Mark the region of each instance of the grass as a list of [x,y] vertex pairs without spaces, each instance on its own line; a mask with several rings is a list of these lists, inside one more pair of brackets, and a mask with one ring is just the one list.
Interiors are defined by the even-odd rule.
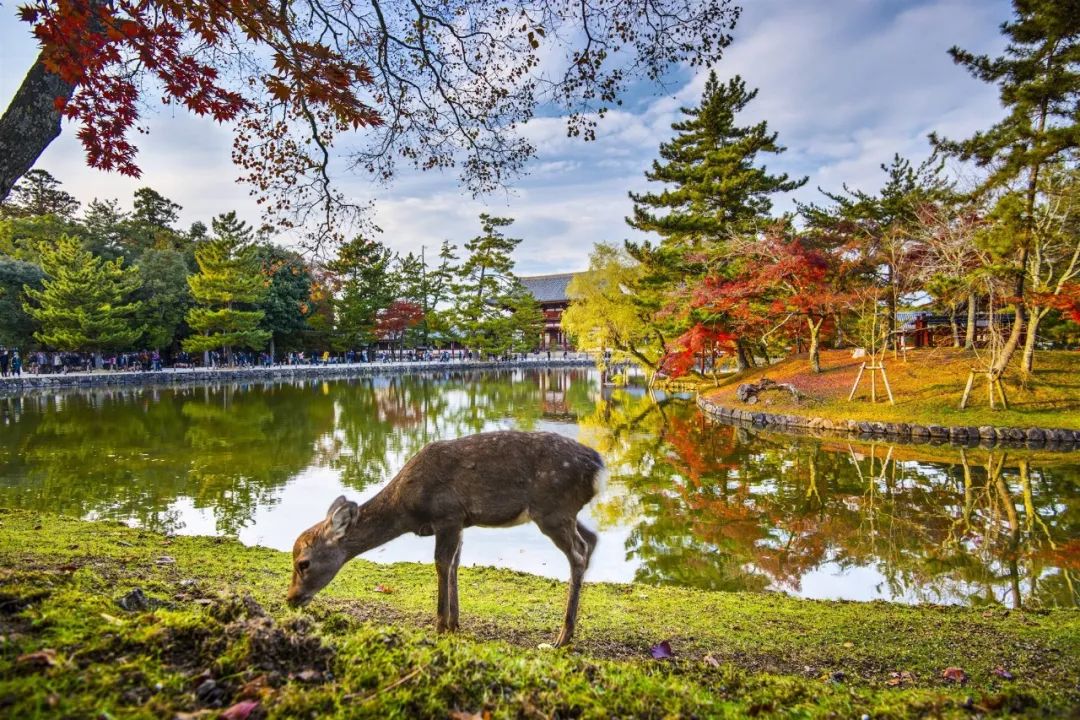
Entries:
[[[302,611],[289,610],[282,601],[290,564],[289,554],[218,538],[162,536],[112,523],[94,523],[21,511],[0,512],[0,717],[217,717],[221,709],[246,700],[259,703],[250,717],[608,718],[613,717],[962,717],[1016,713],[1037,717],[1064,717],[1080,707],[1080,613],[1068,610],[1022,611],[799,600],[775,594],[756,595],[615,584],[587,584],[577,640],[569,650],[536,649],[557,630],[566,586],[551,580],[487,567],[461,570],[462,632],[452,637],[433,633],[434,573],[431,565],[350,562],[323,595]],[[137,587],[160,606],[126,611],[116,602]],[[665,639],[674,647],[675,659],[652,660],[648,648]],[[941,676],[947,666],[962,668],[968,680],[957,684]]]
[[[1014,368],[1004,376],[1010,410],[989,408],[985,380],[977,376],[968,409],[960,410],[959,404],[970,368],[979,365],[974,355],[964,350],[949,348],[934,348],[909,351],[906,358],[887,355],[884,362],[896,404],[884,402],[885,393],[879,377],[877,382],[878,404],[870,404],[869,376],[866,372],[853,402],[847,399],[863,359],[852,358],[849,351],[823,351],[821,357],[822,373],[811,373],[806,355],[789,357],[769,367],[758,368],[723,379],[719,388],[702,391],[720,405],[739,408],[761,407],[764,411],[818,416],[832,420],[899,422],[953,426],[1040,427],[1080,429],[1080,352],[1048,351],[1037,354],[1035,375],[1026,388],[1021,385],[1018,371]],[[780,392],[767,393],[752,407],[736,400],[735,392],[739,384],[757,381],[763,377],[782,383],[791,383],[808,397],[799,402]]]

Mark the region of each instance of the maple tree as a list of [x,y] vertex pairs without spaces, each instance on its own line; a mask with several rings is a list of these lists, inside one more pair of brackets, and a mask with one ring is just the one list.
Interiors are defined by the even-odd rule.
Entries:
[[406,332],[422,323],[425,316],[423,309],[419,304],[403,300],[395,300],[386,308],[379,311],[376,318],[376,332],[379,338],[401,348],[403,346]]
[[139,175],[133,131],[147,129],[138,109],[157,90],[162,101],[236,127],[233,158],[266,211],[284,225],[310,224],[314,244],[341,234],[339,219],[357,217],[365,208],[335,189],[330,166],[334,144],[343,133],[365,129],[368,142],[351,152],[351,167],[362,167],[386,179],[401,160],[425,169],[457,166],[470,189],[482,191],[497,187],[522,168],[535,149],[517,129],[542,105],[566,113],[569,134],[592,139],[597,122],[635,79],[659,83],[668,69],[681,64],[707,65],[719,60],[739,12],[728,0],[519,0],[499,4],[481,0],[376,0],[342,3],[319,0],[275,3],[264,0],[26,0],[18,9],[42,49],[0,120],[0,201],[60,132],[62,119],[74,123],[91,167]]
[[674,376],[688,373],[697,359],[721,349],[733,352],[736,338],[757,337],[765,341],[776,333],[800,336],[804,327],[808,338],[808,359],[813,372],[821,372],[819,351],[822,331],[828,320],[843,308],[849,297],[845,275],[846,265],[836,247],[814,242],[810,236],[797,236],[787,222],[777,222],[762,234],[731,240],[731,254],[739,258],[738,266],[730,265],[724,273],[712,273],[683,293],[678,306],[692,322],[688,330],[675,340],[675,349],[666,359],[665,370]]

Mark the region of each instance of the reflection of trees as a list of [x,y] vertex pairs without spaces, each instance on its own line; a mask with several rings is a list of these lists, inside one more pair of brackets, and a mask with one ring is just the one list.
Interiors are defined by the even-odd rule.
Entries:
[[410,375],[363,378],[332,385],[337,417],[334,439],[323,460],[341,472],[343,483],[358,490],[385,481],[412,455],[429,442],[489,430],[508,423],[523,429],[534,429],[540,420],[572,418],[571,410],[590,402],[588,371],[509,370],[496,372],[468,372],[452,371],[422,376]]
[[872,565],[882,574],[889,595],[939,601],[1077,604],[1078,471],[1075,465],[1051,466],[1000,452],[955,452],[951,461],[898,458],[889,447],[875,446],[830,449],[811,439],[753,437],[747,431],[710,423],[685,403],[658,403],[643,393],[614,391],[599,399],[592,413],[581,417],[584,438],[604,453],[628,495],[616,496],[617,512],[634,523],[626,550],[641,562],[638,580],[731,589],[758,589],[767,585],[798,590],[805,574],[827,562],[843,568]]
[[329,400],[294,386],[276,386],[248,392],[231,386],[170,391],[109,390],[4,400],[8,405],[23,404],[18,421],[10,424],[0,441],[4,466],[0,500],[4,505],[42,509],[69,514],[135,519],[145,526],[166,530],[176,529],[178,520],[170,508],[183,497],[196,507],[213,509],[220,532],[234,533],[249,522],[258,506],[272,503],[275,490],[310,463],[318,436],[331,430],[333,415]]

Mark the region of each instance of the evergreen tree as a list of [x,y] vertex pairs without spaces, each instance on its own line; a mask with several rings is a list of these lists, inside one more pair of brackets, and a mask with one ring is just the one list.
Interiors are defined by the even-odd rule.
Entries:
[[[454,329],[465,346],[479,353],[497,356],[520,344],[519,337],[523,331],[529,328],[535,319],[521,298],[520,285],[513,273],[514,263],[510,255],[522,240],[505,236],[501,230],[513,224],[513,219],[480,214],[482,234],[468,241],[464,246],[467,256],[459,268],[457,281],[453,286],[455,304],[451,315]],[[527,339],[530,347],[535,345],[539,332]],[[514,308],[521,308],[526,312],[520,317],[515,317]]]
[[392,274],[393,253],[379,242],[358,236],[339,248],[337,257],[326,267],[336,279],[338,292],[334,302],[336,344],[342,349],[353,349],[368,346],[377,340],[376,324],[379,311],[386,309],[397,297],[397,289]]
[[661,160],[655,160],[645,177],[650,181],[663,183],[669,187],[658,193],[629,193],[634,205],[633,217],[627,221],[635,229],[660,234],[663,243],[697,247],[704,243],[719,242],[732,235],[751,232],[762,228],[770,217],[772,205],[771,195],[800,188],[807,179],[791,180],[787,174],[772,175],[758,165],[758,154],[780,154],[787,149],[777,143],[777,133],[769,131],[766,120],[749,127],[736,125],[736,116],[757,96],[757,90],[748,91],[741,77],[737,76],[722,85],[714,72],[710,72],[700,106],[680,110],[687,119],[671,125],[677,134],[673,139],[660,145]]
[[139,287],[138,271],[134,268],[124,268],[122,259],[107,261],[83,249],[79,240],[68,236],[62,236],[53,247],[42,248],[41,258],[42,268],[47,277],[39,290],[28,286],[24,288],[28,300],[24,309],[42,328],[34,335],[42,344],[61,350],[92,350],[125,349],[134,347],[144,331],[133,319],[140,309],[140,302],[128,300]]
[[140,257],[137,267],[141,280],[141,288],[136,296],[141,302],[141,308],[136,319],[145,327],[145,343],[149,348],[162,349],[170,347],[181,330],[186,314],[192,308],[193,301],[188,281],[188,270],[184,255],[174,250],[147,249]]
[[182,344],[187,352],[204,352],[223,347],[227,364],[232,362],[232,348],[237,347],[259,349],[264,347],[272,334],[258,327],[265,314],[261,309],[251,309],[265,298],[268,283],[258,259],[255,246],[251,242],[252,232],[245,222],[239,220],[233,211],[212,219],[214,237],[198,246],[194,253],[200,272],[187,278],[196,306],[187,313],[187,321],[193,330],[201,334],[186,338]]
[[173,227],[179,218],[179,213],[182,207],[149,187],[137,189],[134,195],[134,210],[126,224],[123,241],[127,254],[132,257],[136,257],[148,248],[180,250],[185,253],[189,248],[189,242],[184,233],[178,231]]
[[25,348],[37,327],[33,319],[26,311],[24,307],[26,297],[24,287],[39,290],[44,274],[39,266],[35,264],[0,256],[0,346],[21,348]]
[[439,265],[429,266],[425,249],[418,255],[409,253],[399,259],[396,272],[401,290],[401,298],[420,307],[423,316],[420,322],[406,333],[405,345],[431,347],[435,335],[445,332],[446,328],[442,306],[449,298],[454,277],[456,259],[454,246],[447,241],[443,241],[439,254]]
[[10,197],[0,207],[0,216],[13,217],[22,217],[51,215],[70,220],[78,210],[80,203],[70,194],[60,189],[61,183],[48,172],[40,169],[32,169],[25,174],[14,187]]
[[943,177],[943,165],[934,156],[917,165],[896,153],[891,162],[880,166],[887,177],[878,193],[844,187],[842,192],[823,192],[830,202],[829,207],[810,204],[798,206],[808,225],[807,241],[812,239],[821,250],[844,245],[851,254],[852,274],[858,274],[860,282],[871,288],[876,287],[886,308],[886,332],[890,343],[895,339],[896,313],[905,296],[923,289],[917,285],[917,268],[911,259],[916,237],[921,231],[920,210],[941,202],[954,202],[956,197],[951,184]]
[[[736,124],[737,115],[758,95],[737,76],[722,84],[711,71],[699,107],[681,109],[685,119],[671,125],[677,136],[660,146],[660,160],[654,161],[646,179],[667,185],[661,192],[629,193],[634,203],[633,216],[626,220],[631,227],[660,235],[659,243],[627,243],[627,250],[643,269],[635,294],[645,314],[654,317],[671,299],[672,290],[706,273],[705,258],[710,271],[723,273],[725,262],[725,241],[735,236],[759,232],[770,221],[773,194],[794,190],[806,183],[806,179],[791,180],[786,174],[772,175],[760,164],[759,154],[777,155],[785,151],[765,121],[747,127]],[[684,331],[690,320],[669,314],[666,324],[654,320],[657,333],[662,339]]]
[[313,279],[308,265],[299,254],[268,242],[261,242],[256,245],[256,253],[265,276],[271,279],[266,294],[258,307],[265,313],[259,327],[271,334],[270,351],[275,357],[278,349],[297,349],[302,347],[309,327],[307,321],[312,311],[311,296]]
[[86,232],[86,247],[93,253],[108,259],[112,259],[125,255],[125,233],[127,229],[128,215],[120,210],[117,200],[101,201],[95,198],[87,207],[83,215],[83,222]]
[[[1016,211],[1002,214],[1013,219],[1011,260],[1015,317],[1010,335],[992,370],[999,373],[1005,369],[1019,344],[1025,326],[1025,282],[1032,248],[1040,174],[1046,166],[1076,153],[1080,139],[1080,0],[1013,0],[1014,18],[1002,25],[1002,31],[1009,41],[1004,55],[994,58],[953,47],[949,51],[955,62],[965,67],[976,78],[999,86],[1001,103],[1008,111],[1005,119],[963,141],[952,141],[932,135],[930,140],[943,150],[990,170],[980,188],[982,192],[1002,191]],[[1031,366],[1024,363],[1025,375]]]

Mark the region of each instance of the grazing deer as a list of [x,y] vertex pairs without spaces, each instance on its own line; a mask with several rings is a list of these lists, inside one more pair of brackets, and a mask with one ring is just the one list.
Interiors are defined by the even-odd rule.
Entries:
[[435,561],[438,577],[437,629],[441,632],[458,629],[458,594],[457,577],[463,528],[472,526],[507,527],[533,521],[568,558],[571,572],[565,618],[556,646],[566,645],[573,634],[583,577],[598,537],[576,519],[579,510],[601,491],[607,472],[597,451],[552,432],[497,431],[430,443],[414,456],[385,488],[362,506],[339,496],[330,506],[325,519],[302,533],[295,542],[293,553],[294,569],[287,599],[291,606],[303,605],[330,582],[346,561],[408,532],[435,536]]

